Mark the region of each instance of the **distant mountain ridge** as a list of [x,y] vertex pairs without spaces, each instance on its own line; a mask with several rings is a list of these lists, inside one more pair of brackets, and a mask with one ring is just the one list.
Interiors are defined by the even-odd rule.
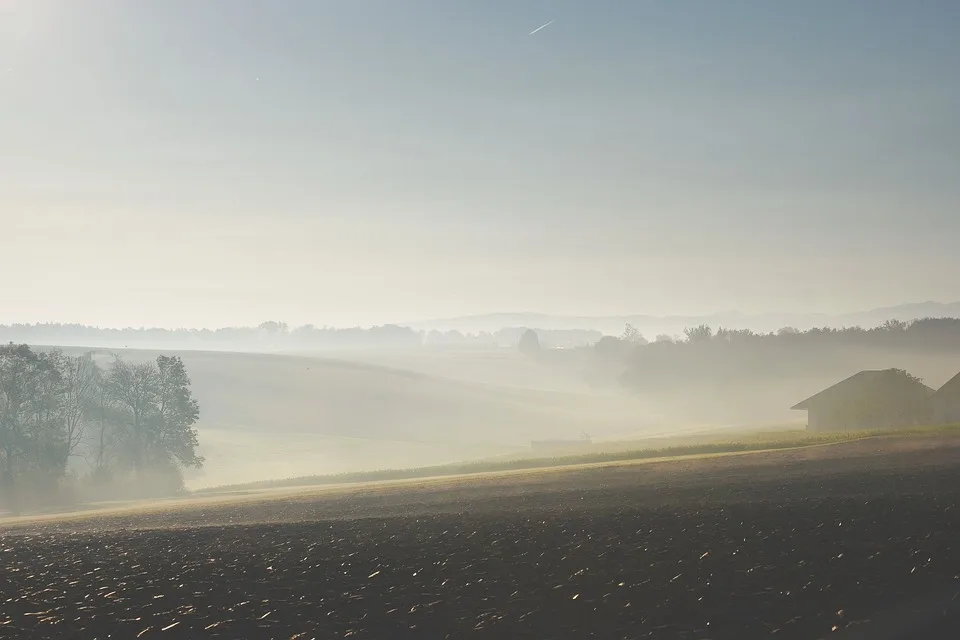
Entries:
[[597,330],[609,335],[618,335],[629,322],[649,339],[659,334],[680,335],[684,328],[706,324],[715,328],[721,326],[734,329],[748,329],[759,332],[770,332],[788,326],[803,330],[818,327],[860,326],[870,328],[891,320],[909,321],[926,317],[960,317],[960,301],[947,303],[927,301],[916,303],[909,303],[844,314],[774,312],[761,314],[744,314],[736,311],[722,312],[706,315],[684,315],[658,316],[643,314],[616,316],[570,316],[539,313],[510,312],[475,315],[400,324],[418,330],[457,330],[463,332],[495,331],[507,327],[528,327],[547,330],[567,330],[578,329]]

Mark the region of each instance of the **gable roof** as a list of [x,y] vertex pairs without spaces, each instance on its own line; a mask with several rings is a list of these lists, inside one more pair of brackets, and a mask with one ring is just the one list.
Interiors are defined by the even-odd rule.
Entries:
[[[843,394],[852,393],[865,389],[877,382],[881,382],[888,378],[893,379],[902,379],[896,376],[895,369],[888,369],[884,370],[867,370],[861,371],[821,391],[793,406],[790,410],[808,410],[812,404],[830,400]],[[927,390],[927,394],[931,396],[936,392],[926,385],[921,385]],[[960,374],[956,377],[960,379]]]
[[952,396],[960,396],[960,373],[958,373],[939,388],[933,395],[939,397]]

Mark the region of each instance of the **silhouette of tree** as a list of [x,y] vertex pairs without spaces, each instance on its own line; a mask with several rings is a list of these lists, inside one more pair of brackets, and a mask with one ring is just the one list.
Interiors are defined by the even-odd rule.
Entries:
[[884,322],[879,328],[879,330],[893,333],[894,332],[903,332],[907,330],[909,325],[905,322],[896,319],[892,319]]
[[55,351],[56,364],[62,375],[63,387],[63,408],[68,455],[74,455],[83,441],[100,380],[98,368],[90,353],[76,357],[67,357]]
[[704,324],[699,326],[685,329],[684,332],[687,341],[691,343],[702,343],[709,342],[713,336],[712,328]]
[[630,353],[622,379],[631,388],[646,389],[679,383],[734,384],[738,381],[751,380],[773,376],[795,376],[862,368],[864,350],[882,350],[897,349],[900,353],[949,352],[960,354],[960,318],[926,318],[907,323],[893,319],[869,330],[859,327],[832,328],[816,327],[803,331],[788,326],[771,333],[755,333],[751,331],[721,328],[714,332],[706,325],[685,329],[686,340],[673,340],[665,335],[658,335],[653,344],[636,346]]
[[624,331],[620,338],[622,341],[634,344],[645,344],[648,342],[637,328],[630,323],[626,323]]
[[68,454],[62,410],[62,377],[56,366],[56,358],[44,353],[35,352],[26,344],[0,346],[0,483],[5,501],[13,512],[19,512],[21,492],[20,485],[23,481],[45,487],[64,473]]
[[594,346],[594,350],[597,356],[604,359],[609,360],[621,358],[627,353],[630,343],[620,338],[612,336],[603,336]]
[[174,463],[189,467],[201,467],[204,459],[196,454],[198,443],[198,434],[194,426],[199,417],[199,405],[192,395],[190,389],[191,382],[181,358],[177,356],[161,356],[156,361],[158,376],[158,402],[154,419],[155,447],[154,455],[159,457],[161,464]]
[[159,356],[155,362],[129,364],[117,356],[112,366],[107,381],[112,396],[126,416],[117,435],[120,442],[121,462],[133,470],[135,474],[142,476],[148,468],[172,469],[182,466],[200,467],[204,460],[194,452],[199,440],[193,426],[200,415],[196,401],[192,398],[189,387],[190,382],[180,357]]
[[529,357],[538,357],[541,352],[541,346],[537,332],[531,329],[527,329],[521,336],[518,344],[518,348],[520,352]]

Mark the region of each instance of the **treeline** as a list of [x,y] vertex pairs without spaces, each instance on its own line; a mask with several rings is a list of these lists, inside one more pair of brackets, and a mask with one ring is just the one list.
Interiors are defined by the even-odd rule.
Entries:
[[43,504],[77,497],[77,492],[96,497],[114,497],[119,493],[127,497],[174,493],[182,488],[182,467],[200,467],[204,460],[197,455],[198,436],[194,426],[199,416],[199,406],[190,393],[190,380],[180,357],[158,356],[154,362],[130,363],[116,357],[107,368],[101,368],[89,354],[73,357],[56,350],[35,350],[26,344],[0,345],[0,505],[16,513],[27,504]]
[[[216,329],[103,328],[74,324],[51,323],[0,325],[0,343],[10,342],[49,345],[124,348],[236,350],[337,350],[360,349],[454,348],[477,349],[514,347],[525,328],[505,328],[493,333],[464,334],[458,331],[417,331],[407,327],[388,325],[366,328],[337,328],[308,325],[292,328],[285,323],[270,321],[255,327],[236,327]],[[539,330],[544,347],[566,348],[591,344],[600,339],[602,333],[585,330]]]
[[925,318],[909,322],[891,320],[878,327],[816,328],[804,331],[788,327],[769,333],[757,333],[747,330],[714,329],[705,325],[686,329],[682,337],[659,336],[650,343],[629,330],[621,338],[605,337],[594,346],[597,361],[621,368],[620,382],[629,387],[646,389],[695,382],[709,382],[720,386],[750,376],[792,376],[820,372],[829,367],[856,366],[865,352],[895,351],[918,353],[956,352],[960,357],[960,318]]
[[576,329],[529,329],[525,327],[507,327],[494,332],[465,333],[455,330],[443,332],[434,330],[424,334],[424,345],[428,347],[451,348],[516,348],[523,334],[528,331],[534,331],[541,345],[546,348],[572,348],[592,345],[603,337],[600,331]]

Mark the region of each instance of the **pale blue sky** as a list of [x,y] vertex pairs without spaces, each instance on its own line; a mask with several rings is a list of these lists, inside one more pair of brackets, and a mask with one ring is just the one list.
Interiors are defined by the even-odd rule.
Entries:
[[[837,312],[914,300],[960,300],[960,3],[949,0],[644,1],[552,0],[0,0],[0,272],[4,273],[1,321],[76,321],[108,325],[226,325],[276,318],[293,323],[353,324],[514,310],[585,314],[804,311]],[[556,22],[531,37],[528,32],[554,18]]]

